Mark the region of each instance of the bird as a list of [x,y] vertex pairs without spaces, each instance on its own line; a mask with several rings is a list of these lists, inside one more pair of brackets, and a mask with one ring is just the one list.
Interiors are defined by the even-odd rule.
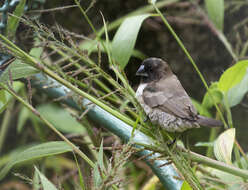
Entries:
[[222,122],[218,120],[199,115],[190,98],[177,77],[172,71],[167,62],[159,58],[150,57],[144,60],[139,68],[136,73],[137,76],[141,77],[141,81],[136,92],[136,98],[143,108],[146,114],[153,124],[154,123],[160,125],[164,129],[169,132],[183,132],[186,130],[193,128],[199,128],[200,126],[209,127],[214,127],[223,126]]

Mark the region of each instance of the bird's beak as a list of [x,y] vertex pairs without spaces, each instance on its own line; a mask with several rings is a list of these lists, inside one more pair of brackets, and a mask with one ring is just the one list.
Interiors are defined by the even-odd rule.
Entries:
[[136,74],[136,76],[141,76],[148,77],[148,75],[144,68],[144,65],[141,65],[137,71]]

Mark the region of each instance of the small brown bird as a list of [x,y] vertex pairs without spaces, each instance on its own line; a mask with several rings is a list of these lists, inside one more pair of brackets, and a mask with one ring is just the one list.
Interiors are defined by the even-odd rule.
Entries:
[[182,86],[176,75],[174,75],[169,66],[166,62],[161,59],[157,58],[149,58],[144,60],[142,64],[137,71],[136,75],[141,76],[141,83],[138,88],[136,92],[136,96],[138,100],[144,109],[145,112],[153,123],[159,124],[161,127],[170,132],[182,132],[188,129],[193,128],[197,128],[201,126],[212,127],[222,126],[224,124],[222,122],[217,120],[205,117],[198,114],[190,99],[190,98]]

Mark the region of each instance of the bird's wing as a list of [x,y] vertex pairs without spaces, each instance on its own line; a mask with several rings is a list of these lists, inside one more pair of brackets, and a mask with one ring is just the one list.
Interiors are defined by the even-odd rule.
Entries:
[[151,83],[147,85],[143,92],[143,97],[144,101],[149,107],[154,108],[160,109],[162,111],[175,115],[175,116],[191,120],[195,120],[197,116],[197,112],[190,99],[177,77],[175,76],[176,77],[172,77],[168,80],[163,80],[156,82]]

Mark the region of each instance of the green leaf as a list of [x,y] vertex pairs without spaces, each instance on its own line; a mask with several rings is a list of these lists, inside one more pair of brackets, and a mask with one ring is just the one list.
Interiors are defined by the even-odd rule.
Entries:
[[35,166],[35,170],[38,174],[40,178],[41,183],[44,190],[57,190],[57,188],[43,175]]
[[[203,99],[202,106],[207,109],[212,108],[210,107],[214,106],[214,102],[215,103],[217,104],[221,102],[223,98],[223,94],[222,93],[218,88],[218,82],[215,82],[214,84],[213,82],[209,88],[209,92],[206,93]],[[211,97],[210,95],[211,93]]]
[[41,72],[40,71],[29,65],[21,62],[20,60],[15,60],[7,67],[1,75],[0,78],[0,82],[5,82],[11,80],[9,79],[14,80],[19,79],[21,78],[30,76],[35,74],[39,72]]
[[33,46],[38,46],[33,48],[32,48],[29,53],[30,55],[34,57],[39,59],[43,51],[43,48],[41,47],[39,47],[40,41],[38,38],[35,38],[35,45]]
[[53,104],[44,104],[40,106],[37,109],[43,117],[53,124],[59,131],[66,133],[83,133],[85,132],[85,128],[78,122],[77,122],[75,118],[70,115],[67,111],[58,106],[56,106]]
[[181,187],[181,190],[192,190],[191,186],[189,185],[187,181],[183,181],[183,183]]
[[[5,82],[11,80],[9,79],[14,80],[30,76],[40,72],[40,71],[33,67],[27,64],[23,63],[19,60],[18,59],[14,61],[4,70],[4,71],[0,76],[0,82]],[[34,57],[39,59],[43,50],[43,48],[41,47],[35,47],[30,50],[29,54]],[[37,37],[35,40],[35,46],[38,46],[40,42]]]
[[119,64],[122,69],[124,69],[128,62],[132,54],[136,41],[138,33],[140,29],[142,23],[146,18],[150,16],[150,14],[143,14],[145,15],[133,16],[128,18],[124,20],[124,21],[118,29],[114,37],[112,44],[112,53],[113,57],[118,64]]
[[13,15],[16,15],[14,16],[10,16],[8,20],[7,26],[7,30],[8,36],[12,37],[11,38],[15,36],[16,30],[19,24],[20,18],[23,15],[26,2],[26,0],[21,0],[18,4],[14,12],[13,11]]
[[215,27],[221,31],[223,31],[224,21],[224,0],[205,0],[205,3],[210,20],[214,23]]
[[98,155],[98,165],[100,166],[101,170],[104,170],[103,153],[103,141],[102,139],[101,143]]
[[197,109],[198,113],[200,113],[200,115],[203,115],[208,117],[212,117],[209,111],[196,100],[192,98],[191,99],[191,100],[195,108]]
[[233,147],[234,142],[235,138],[235,128],[231,128],[223,132],[217,139],[214,144],[214,153],[217,160],[222,161],[228,164],[232,164],[231,159],[231,158]]
[[227,93],[230,89],[241,82],[245,75],[247,70],[248,64],[248,60],[243,60],[238,62],[233,66],[229,68],[224,72],[220,78],[218,85],[218,87],[223,93]]
[[236,64],[225,71],[220,78],[218,85],[218,87],[224,94],[227,98],[229,106],[231,107],[238,104],[242,99],[245,94],[248,90],[247,79],[248,81],[248,60],[244,60],[236,63]]
[[41,189],[41,185],[39,175],[37,171],[35,169],[33,179],[32,181],[33,185],[33,190],[40,190]]
[[4,90],[0,90],[0,102],[5,103],[7,101],[6,96],[6,91]]
[[19,163],[26,161],[34,160],[35,159],[53,155],[61,154],[67,152],[72,151],[72,148],[66,143],[62,141],[53,141],[55,142],[50,142],[37,145],[31,147],[17,154],[13,157],[11,159],[7,165],[2,169],[0,171],[0,180],[4,178],[5,176],[13,166]]
[[239,84],[238,84],[230,89],[227,94],[228,105],[231,107],[232,107],[240,103],[247,92],[248,90],[248,69],[244,77]]
[[99,187],[101,185],[102,181],[100,172],[103,172],[104,170],[103,155],[103,142],[102,140],[100,147],[97,160],[97,163],[94,168],[93,173],[93,177],[94,185],[95,187]]
[[33,115],[33,113],[29,111],[26,107],[23,106],[20,112],[19,113],[17,127],[17,132],[19,133],[21,132],[24,125],[30,116],[32,113]]
[[76,163],[77,168],[79,177],[79,183],[82,190],[86,190],[85,184],[81,170],[80,166],[79,166],[77,158],[75,154],[73,153],[74,154],[74,158]]
[[[9,94],[9,93],[2,89],[3,90],[0,90],[1,97],[0,102],[0,113],[5,110],[9,102],[13,99],[12,95]],[[23,83],[19,82],[14,82],[13,84],[13,88],[15,91],[16,92],[17,92],[22,88],[24,87]]]

